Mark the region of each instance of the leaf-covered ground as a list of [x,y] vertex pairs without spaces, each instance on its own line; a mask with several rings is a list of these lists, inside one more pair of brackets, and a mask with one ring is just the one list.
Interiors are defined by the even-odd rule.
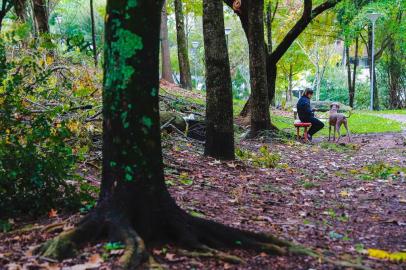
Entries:
[[[262,140],[238,142],[238,147],[245,156],[235,162],[220,162],[202,156],[202,145],[177,137],[168,137],[164,144],[166,180],[171,193],[178,203],[191,214],[252,231],[272,233],[282,238],[291,240],[320,251],[333,258],[361,263],[375,269],[406,269],[406,262],[392,262],[368,256],[368,249],[377,249],[392,252],[406,252],[406,141],[402,134],[357,135],[351,144],[339,145],[319,140],[313,145],[305,145],[289,140],[266,141]],[[118,243],[100,243],[85,248],[82,254],[73,259],[58,263],[46,258],[33,257],[29,249],[61,231],[67,229],[79,219],[79,214],[71,216],[59,216],[55,213],[51,213],[52,218],[47,217],[36,221],[36,225],[16,224],[20,230],[0,235],[0,269],[41,269],[110,269],[113,261],[122,251]],[[240,257],[245,263],[235,264],[221,258],[188,256],[171,246],[153,250],[156,261],[166,268],[173,269],[335,269],[331,265],[306,257],[281,257],[260,253],[235,250],[224,252]],[[258,150],[265,145],[271,154],[267,159],[277,163],[276,168],[261,168],[262,160]],[[97,175],[89,175],[93,182]]]

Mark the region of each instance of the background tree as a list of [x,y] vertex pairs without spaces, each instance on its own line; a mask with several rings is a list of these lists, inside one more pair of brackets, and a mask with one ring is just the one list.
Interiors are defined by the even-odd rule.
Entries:
[[49,18],[48,9],[45,0],[33,0],[33,12],[36,26],[38,33],[42,34],[44,33],[48,33],[50,32],[48,18]]
[[93,0],[90,0],[90,12],[91,20],[92,38],[92,43],[93,55],[96,68],[98,64],[97,46],[96,39],[96,31],[95,22],[94,11],[94,7]]
[[[292,44],[313,20],[315,18],[322,13],[336,6],[341,0],[337,0],[327,1],[313,8],[313,0],[304,0],[303,12],[300,18],[286,34],[279,44],[275,48],[272,52],[266,54],[266,71],[269,102],[272,101],[275,95],[276,80],[277,74],[277,63],[287,51]],[[247,6],[243,4],[239,16],[243,27],[246,33],[249,25],[249,18],[244,14],[246,14],[244,10]],[[241,113],[242,116],[246,116],[250,107],[249,104],[250,98]],[[233,1],[231,0],[223,0],[232,8]],[[249,39],[248,34],[247,37]]]
[[247,10],[245,15],[248,19],[248,24],[247,33],[249,48],[250,69],[251,87],[252,91],[251,95],[252,99],[251,108],[251,132],[250,136],[256,136],[261,131],[270,129],[271,127],[270,117],[268,108],[269,106],[269,101],[267,87],[266,64],[266,55],[264,39],[264,23],[263,16],[264,4],[263,0],[249,0],[244,2],[243,7]]
[[186,89],[192,89],[192,81],[191,76],[189,59],[188,52],[188,45],[185,33],[185,26],[184,19],[183,8],[181,0],[174,0],[175,11],[176,25],[177,36],[178,56],[180,76],[180,82],[182,87]]
[[234,159],[234,140],[232,88],[231,82],[229,58],[224,29],[224,25],[223,4],[222,0],[203,0],[203,21],[204,39],[206,72],[206,88],[207,92],[206,101],[206,133],[205,154],[212,157],[223,160],[230,160]]
[[173,83],[172,71],[170,55],[170,51],[168,35],[168,22],[167,13],[166,2],[165,2],[162,10],[161,27],[161,52],[162,66],[161,64],[162,70],[162,78],[169,82]]
[[354,102],[356,87],[356,83],[357,67],[359,63],[359,59],[358,55],[359,49],[359,37],[355,38],[354,59],[353,68],[351,72],[350,53],[350,46],[346,44],[345,47],[345,51],[347,62],[346,60],[347,71],[348,83],[349,101],[349,105],[350,107],[354,107]]

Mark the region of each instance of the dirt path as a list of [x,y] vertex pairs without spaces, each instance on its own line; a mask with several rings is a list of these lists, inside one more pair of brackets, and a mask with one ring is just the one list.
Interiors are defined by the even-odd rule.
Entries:
[[[256,154],[261,146],[267,146],[272,154],[281,155],[276,169],[254,167],[249,159],[231,162],[220,162],[202,156],[202,147],[172,139],[165,142],[166,178],[171,193],[181,207],[193,215],[203,217],[248,230],[271,233],[321,251],[325,250],[329,256],[360,262],[374,269],[406,269],[406,264],[370,259],[364,252],[372,247],[393,252],[406,250],[406,152],[405,141],[400,133],[371,136],[354,136],[352,145],[339,145],[322,142],[315,145],[306,145],[290,141],[274,142],[242,141],[237,147]],[[193,258],[182,255],[171,246],[152,251],[157,261],[169,269],[334,269],[334,267],[307,257],[289,257],[273,256],[263,253],[240,251],[225,251],[244,259],[245,263],[236,265],[212,258]],[[44,241],[56,234],[38,231],[31,231],[0,236],[0,269],[11,263],[18,265],[41,265],[49,262],[30,256],[26,251],[33,245]],[[54,265],[59,268],[87,263],[93,253],[106,254],[101,244],[84,249],[83,256]],[[111,269],[111,262],[118,256],[107,253],[104,260],[96,269]],[[59,220],[47,220],[44,224],[55,223]]]

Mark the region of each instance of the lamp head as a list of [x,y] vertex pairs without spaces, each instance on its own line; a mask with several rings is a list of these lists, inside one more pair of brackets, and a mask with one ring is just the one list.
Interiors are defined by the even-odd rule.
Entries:
[[368,13],[367,16],[369,19],[370,20],[374,23],[375,23],[377,19],[381,16],[381,14],[373,12],[372,13]]

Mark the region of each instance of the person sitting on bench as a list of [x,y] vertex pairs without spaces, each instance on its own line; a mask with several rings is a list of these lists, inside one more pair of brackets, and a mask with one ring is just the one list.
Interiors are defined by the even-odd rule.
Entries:
[[312,125],[308,133],[308,139],[311,141],[314,134],[316,133],[324,127],[324,125],[320,120],[315,117],[314,112],[316,111],[315,109],[311,109],[310,101],[313,95],[314,91],[310,88],[306,88],[305,92],[299,100],[297,104],[297,108],[298,116],[301,122],[311,123]]

